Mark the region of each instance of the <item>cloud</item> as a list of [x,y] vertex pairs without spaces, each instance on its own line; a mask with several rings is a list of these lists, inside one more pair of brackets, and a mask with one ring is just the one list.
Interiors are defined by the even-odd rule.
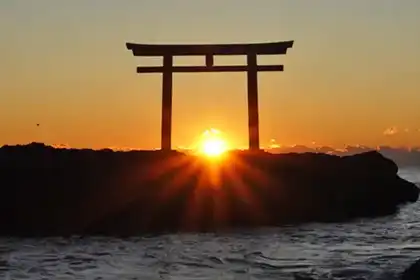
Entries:
[[51,147],[59,149],[71,149],[71,146],[68,144],[52,144]]
[[274,149],[279,148],[281,147],[280,143],[279,145],[275,139],[270,139],[270,144],[268,145],[268,149]]
[[393,126],[388,128],[382,133],[386,136],[391,136],[397,134],[399,132],[397,127]]

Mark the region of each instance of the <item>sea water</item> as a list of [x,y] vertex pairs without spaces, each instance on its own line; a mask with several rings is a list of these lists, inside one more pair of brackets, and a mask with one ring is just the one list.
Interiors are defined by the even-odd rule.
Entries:
[[[323,224],[315,223],[296,227],[267,228],[218,234],[181,234],[135,237],[125,239],[98,237],[47,238],[37,239],[0,238],[0,279],[104,279],[282,279],[303,279],[311,277],[315,279],[378,279],[389,280],[398,279],[401,272],[420,257],[420,201],[402,208],[397,216],[374,219],[365,219],[350,223]],[[413,182],[420,183],[420,168],[407,168],[400,171],[401,176]]]

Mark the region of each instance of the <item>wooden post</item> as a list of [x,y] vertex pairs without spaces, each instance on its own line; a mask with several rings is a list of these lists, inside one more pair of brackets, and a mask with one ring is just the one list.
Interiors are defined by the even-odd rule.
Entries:
[[247,73],[248,107],[248,115],[249,137],[249,149],[255,151],[260,150],[259,137],[259,124],[258,101],[258,79],[257,54],[248,54],[247,57],[248,70]]
[[211,55],[207,55],[205,56],[206,60],[206,66],[209,67],[213,67],[214,65],[214,60],[213,55],[209,54]]
[[163,58],[162,93],[162,108],[161,131],[161,149],[166,151],[171,150],[172,112],[172,73],[173,59],[172,55],[165,55]]

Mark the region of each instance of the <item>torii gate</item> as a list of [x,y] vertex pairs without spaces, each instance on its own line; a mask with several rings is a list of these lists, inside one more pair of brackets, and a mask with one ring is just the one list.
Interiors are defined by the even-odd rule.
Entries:
[[[211,72],[247,72],[248,104],[249,149],[255,151],[260,150],[259,135],[258,91],[258,72],[263,71],[284,71],[284,65],[257,65],[257,55],[282,55],[286,54],[288,48],[292,48],[294,41],[287,41],[285,42],[262,43],[250,44],[223,44],[179,45],[158,45],[144,44],[126,43],[127,49],[132,51],[134,56],[148,56],[150,57],[163,56],[163,66],[143,67],[137,67],[137,73],[162,73],[162,108],[161,131],[161,150],[171,150],[172,114],[172,73]],[[247,55],[247,65],[239,66],[234,65],[220,66],[214,66],[214,55]],[[173,56],[201,56],[205,56],[206,65],[202,66],[173,66]]]

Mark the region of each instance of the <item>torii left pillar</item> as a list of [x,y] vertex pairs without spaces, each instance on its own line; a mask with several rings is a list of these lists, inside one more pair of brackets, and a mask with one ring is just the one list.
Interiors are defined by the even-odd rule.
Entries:
[[163,59],[162,85],[162,98],[161,135],[161,146],[162,150],[171,150],[172,121],[172,100],[173,78],[172,68],[173,64],[173,56],[169,55],[165,55]]

